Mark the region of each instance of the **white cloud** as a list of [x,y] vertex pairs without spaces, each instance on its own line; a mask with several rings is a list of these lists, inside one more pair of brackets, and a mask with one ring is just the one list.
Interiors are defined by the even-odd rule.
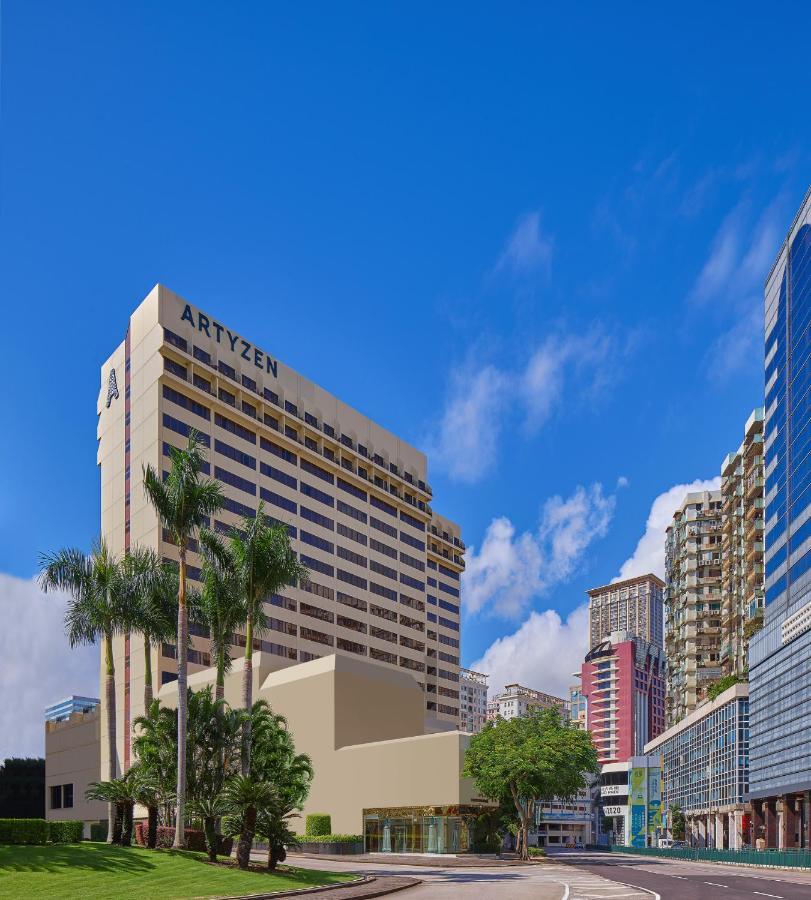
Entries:
[[628,487],[631,484],[627,476],[622,475],[618,477],[616,485],[617,489],[624,488]]
[[554,251],[554,241],[551,235],[542,230],[540,212],[534,211],[520,218],[503,251],[495,267],[496,272],[508,271],[517,275],[524,275],[541,269],[548,272]]
[[0,760],[13,756],[44,756],[44,710],[46,706],[74,693],[97,697],[99,687],[99,650],[94,646],[70,649],[64,630],[64,618],[67,596],[59,592],[43,594],[33,580],[27,580],[0,573],[0,652],[3,701],[0,705]]
[[433,435],[426,442],[434,459],[454,480],[472,483],[484,476],[497,462],[499,437],[509,416],[523,420],[524,430],[530,434],[537,432],[563,403],[564,395],[571,395],[571,405],[592,401],[608,385],[619,369],[612,364],[617,348],[617,339],[596,327],[577,335],[560,332],[547,338],[533,351],[525,365],[507,370],[491,364],[478,369],[470,359],[451,373],[451,383],[444,411]]
[[432,456],[447,469],[455,480],[474,483],[495,463],[498,439],[502,424],[502,408],[506,395],[509,378],[494,366],[487,366],[474,373],[469,364],[453,373],[450,395],[436,435],[429,443],[432,448]]
[[673,514],[681,504],[688,493],[719,489],[721,480],[720,476],[707,480],[696,480],[691,483],[675,485],[659,495],[654,499],[647,519],[645,532],[639,540],[632,556],[624,562],[615,581],[652,573],[664,579],[664,546],[666,529],[672,520]]
[[465,556],[466,568],[462,578],[462,595],[466,611],[473,614],[485,611],[509,618],[518,617],[533,597],[540,596],[569,577],[592,541],[605,535],[613,515],[615,504],[615,496],[604,496],[602,484],[596,483],[587,488],[580,486],[566,499],[556,496],[549,498],[543,505],[537,531],[518,534],[512,522],[506,517],[496,518],[489,524],[480,549],[469,545]]
[[473,669],[490,675],[488,687],[491,694],[498,692],[508,683],[514,682],[561,697],[568,697],[568,687],[575,681],[571,673],[578,672],[588,647],[588,606],[584,604],[573,610],[564,622],[556,610],[533,611],[515,632],[498,639],[488,648],[482,657],[471,665]]

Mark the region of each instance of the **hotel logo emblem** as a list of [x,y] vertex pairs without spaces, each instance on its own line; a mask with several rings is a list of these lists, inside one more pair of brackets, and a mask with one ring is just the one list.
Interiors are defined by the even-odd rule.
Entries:
[[108,381],[106,407],[109,408],[113,399],[119,399],[119,393],[116,376],[115,369],[111,369]]

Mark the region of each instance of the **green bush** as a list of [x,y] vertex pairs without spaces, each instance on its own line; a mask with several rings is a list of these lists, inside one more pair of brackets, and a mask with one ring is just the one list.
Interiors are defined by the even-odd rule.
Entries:
[[363,835],[341,834],[328,834],[312,835],[308,834],[303,837],[299,837],[299,841],[303,843],[354,843],[363,842]]
[[97,823],[92,823],[90,826],[90,840],[96,842],[106,842],[108,831],[108,823],[106,819],[102,821]]
[[48,822],[44,819],[0,819],[0,844],[46,844],[48,840]]
[[83,838],[84,827],[82,821],[72,820],[52,820],[48,822],[48,837],[51,843],[71,843],[80,842]]
[[324,835],[330,835],[331,831],[331,816],[328,814],[317,814],[313,813],[306,816],[305,834],[309,837],[316,837]]
[[530,846],[528,849],[529,857],[546,857],[546,852],[544,848]]

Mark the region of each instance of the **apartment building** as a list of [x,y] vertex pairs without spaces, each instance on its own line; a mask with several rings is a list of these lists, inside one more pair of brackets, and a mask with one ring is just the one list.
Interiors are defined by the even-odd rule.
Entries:
[[563,714],[568,714],[566,702],[564,699],[529,688],[516,683],[505,686],[503,691],[494,695],[487,703],[487,717],[488,721],[499,718],[506,719],[527,715],[530,710],[553,707],[558,707]]
[[590,647],[594,647],[609,637],[615,631],[626,631],[659,646],[663,646],[663,596],[664,582],[655,575],[650,573],[588,590],[589,610]]
[[664,593],[665,617],[665,645],[668,667],[667,704],[667,724],[672,725],[692,711],[710,683],[721,676],[722,556],[722,494],[719,490],[689,493],[676,511],[666,532],[665,553],[666,575]]
[[581,681],[582,673],[572,673],[579,681],[569,687],[569,701],[568,705],[570,722],[581,730],[588,730],[588,702],[586,696],[584,695]]
[[763,470],[763,432],[764,408],[754,409],[744,428],[744,440],[736,452],[728,454],[722,465],[722,617],[721,669],[724,675],[745,673],[748,666],[747,654],[749,639],[762,626],[764,601],[763,540],[764,523]]
[[[216,532],[225,533],[263,505],[266,514],[287,526],[293,546],[311,574],[309,580],[266,599],[269,631],[254,644],[278,669],[333,654],[362,658],[412,675],[423,691],[427,729],[452,729],[459,724],[460,586],[464,548],[458,525],[434,513],[424,454],[291,369],[274,356],[158,284],[131,315],[125,337],[102,367],[98,412],[98,461],[101,477],[101,531],[112,551],[119,554],[138,545],[154,548],[166,560],[177,560],[177,550],[144,497],[142,466],[168,471],[170,448],[184,445],[193,428],[207,451],[206,473],[221,482],[226,503],[209,524]],[[119,679],[117,701],[120,769],[129,767],[131,722],[142,711],[143,659],[125,635],[115,640],[114,656]],[[188,671],[192,674],[210,665],[209,638],[204,628],[193,627]],[[160,647],[157,682],[164,684],[176,679],[175,646]],[[199,580],[201,559],[192,545],[188,571],[192,584]],[[243,654],[244,636],[236,634],[232,654]]]
[[487,683],[488,675],[464,668],[459,671],[460,679],[459,683],[460,725],[460,730],[465,732],[478,733],[482,730],[487,719],[488,688]]
[[625,762],[633,756],[642,754],[645,744],[664,730],[665,659],[662,647],[626,631],[618,631],[589,651],[581,668],[582,694],[587,704],[587,723],[601,765]]

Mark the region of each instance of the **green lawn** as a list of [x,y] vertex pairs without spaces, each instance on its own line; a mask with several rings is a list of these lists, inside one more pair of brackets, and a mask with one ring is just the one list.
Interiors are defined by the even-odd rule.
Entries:
[[101,843],[85,842],[71,845],[27,846],[0,845],[0,898],[71,898],[75,900],[98,900],[102,898],[146,898],[150,900],[167,900],[173,898],[207,898],[262,893],[343,882],[355,876],[283,866],[277,873],[255,873],[205,864],[205,854],[167,851],[151,851],[134,847],[125,849]]

